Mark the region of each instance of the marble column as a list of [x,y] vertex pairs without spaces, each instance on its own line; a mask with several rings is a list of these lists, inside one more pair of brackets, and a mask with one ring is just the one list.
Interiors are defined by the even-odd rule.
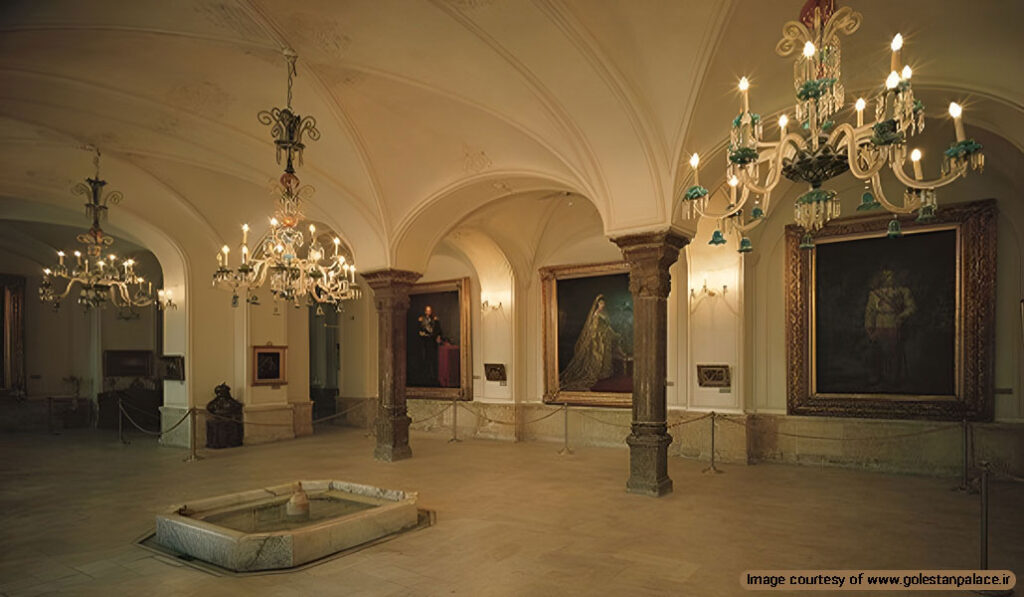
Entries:
[[409,306],[409,288],[422,274],[402,270],[388,269],[363,274],[363,278],[374,293],[374,299],[378,314],[378,399],[376,429],[377,442],[374,454],[376,459],[390,462],[410,458],[412,454],[408,441],[410,420],[407,414],[405,391],[406,381],[406,319]]
[[667,299],[670,288],[669,268],[678,258],[679,252],[690,240],[672,231],[662,231],[624,236],[612,239],[620,248],[630,268],[630,290],[633,297],[634,317],[634,359],[631,433],[626,440],[630,450],[630,474],[626,491],[657,497],[671,492],[673,486],[667,472],[668,447],[673,440],[667,431],[666,415],[667,355]]

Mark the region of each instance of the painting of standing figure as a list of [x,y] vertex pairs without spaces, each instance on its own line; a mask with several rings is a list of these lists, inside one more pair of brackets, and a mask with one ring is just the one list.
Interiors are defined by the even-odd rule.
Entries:
[[406,394],[410,397],[457,399],[471,399],[471,371],[469,279],[415,284],[410,291],[410,304],[407,315],[406,342]]
[[787,226],[785,259],[787,414],[944,420],[992,420],[994,408],[992,392],[995,322],[996,207],[993,200],[944,205],[932,218],[921,221],[912,215],[898,216],[898,227],[892,223],[892,216],[839,219],[815,233],[813,250],[802,248],[805,232],[799,226]]
[[633,305],[625,263],[544,268],[541,273],[545,304],[545,341],[546,401],[615,406],[630,404],[633,381]]

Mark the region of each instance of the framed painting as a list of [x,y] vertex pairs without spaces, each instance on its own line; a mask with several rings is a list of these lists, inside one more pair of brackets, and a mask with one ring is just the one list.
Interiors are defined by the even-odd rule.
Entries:
[[455,400],[472,400],[472,353],[470,283],[469,277],[460,279],[418,284],[410,288],[410,305],[407,318],[406,367],[406,396],[412,398],[425,398]]
[[141,350],[105,350],[104,355],[104,377],[132,377],[147,378],[153,376],[153,351]]
[[799,249],[803,229],[789,225],[786,236],[787,372],[787,402],[789,414],[947,420],[991,420],[993,412],[996,250],[996,208],[993,200],[942,207],[935,219],[921,224],[911,216],[901,216],[902,237],[887,238],[889,216],[838,220],[817,233],[813,251]]
[[631,406],[633,385],[633,302],[629,287],[628,265],[623,262],[597,264],[547,267],[540,270],[543,308],[544,373],[545,383],[544,401],[550,403],[626,407]]
[[252,363],[252,385],[287,385],[287,363],[286,358],[287,346],[263,345],[265,346],[253,346]]
[[181,355],[166,355],[159,358],[159,378],[163,380],[172,380],[183,381],[185,378],[184,363],[184,357]]
[[710,365],[698,364],[696,367],[698,387],[731,388],[731,383],[730,366],[726,364],[722,365]]

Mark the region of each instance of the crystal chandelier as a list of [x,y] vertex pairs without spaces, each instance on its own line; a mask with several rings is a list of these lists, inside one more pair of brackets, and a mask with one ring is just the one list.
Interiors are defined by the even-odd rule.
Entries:
[[260,304],[254,291],[268,282],[275,301],[291,302],[295,306],[316,305],[319,315],[324,304],[339,307],[343,301],[360,297],[360,290],[355,281],[356,268],[342,252],[340,238],[318,233],[314,224],[308,224],[308,241],[302,226],[301,200],[313,195],[312,187],[301,184],[294,167],[302,164],[305,136],[314,141],[321,137],[312,116],[303,117],[292,111],[292,91],[297,56],[292,50],[284,50],[287,67],[287,107],[258,112],[258,121],[271,127],[271,133],[275,140],[277,164],[285,160],[285,170],[272,191],[278,196],[277,209],[269,221],[270,229],[250,253],[248,242],[249,225],[243,223],[239,267],[231,268],[229,261],[230,249],[226,244],[217,255],[218,268],[213,277],[214,286],[233,291],[232,305],[237,307],[240,293],[244,294],[247,304]]
[[[944,152],[940,176],[924,180],[919,149],[908,150],[907,141],[925,128],[924,105],[914,97],[911,83],[912,69],[901,61],[903,38],[897,33],[892,41],[889,73],[874,98],[874,119],[865,123],[866,99],[858,98],[854,104],[855,124],[835,122],[845,105],[845,92],[841,79],[840,34],[853,34],[861,24],[861,14],[847,7],[835,10],[833,0],[810,0],[802,11],[800,20],[786,23],[775,52],[786,57],[802,49],[794,64],[795,131],[788,130],[789,118],[785,113],[778,118],[778,140],[765,140],[761,115],[750,111],[748,92],[750,84],[745,76],[739,82],[742,109],[732,122],[727,154],[728,207],[720,213],[709,213],[710,191],[698,183],[699,155],[692,155],[693,182],[681,199],[687,217],[705,216],[719,221],[709,244],[726,244],[725,233],[738,235],[741,254],[753,250],[747,232],[759,225],[770,206],[771,194],[781,178],[808,183],[809,189],[795,201],[795,222],[805,229],[800,248],[813,249],[813,234],[841,214],[837,191],[821,188],[823,183],[848,171],[866,183],[859,211],[884,208],[892,214],[888,237],[901,236],[898,214],[917,213],[918,222],[933,219],[937,211],[936,190],[967,174],[969,169],[981,170],[985,162],[981,144],[965,137],[960,104],[950,103],[949,108],[957,139]],[[906,190],[901,198],[891,202],[882,190],[880,174],[887,165]],[[743,209],[752,200],[750,218],[744,221]],[[909,157],[912,173],[904,171]]]
[[[87,309],[104,306],[109,303],[119,309],[123,317],[129,319],[136,317],[135,308],[153,305],[160,309],[176,308],[169,290],[158,289],[154,296],[152,284],[135,271],[135,262],[132,258],[119,261],[115,254],[102,255],[114,242],[114,238],[102,231],[101,222],[107,217],[108,203],[118,204],[124,198],[120,191],[103,192],[107,182],[101,179],[99,173],[100,152],[97,148],[94,160],[96,176],[74,186],[71,192],[87,197],[86,212],[92,223],[88,231],[77,236],[85,251],[74,250],[74,262],[69,265],[65,263],[67,255],[63,250],[57,252],[58,264],[52,268],[45,268],[39,291],[40,299],[57,309],[75,286],[79,287],[77,303]],[[57,288],[63,279],[63,289]]]

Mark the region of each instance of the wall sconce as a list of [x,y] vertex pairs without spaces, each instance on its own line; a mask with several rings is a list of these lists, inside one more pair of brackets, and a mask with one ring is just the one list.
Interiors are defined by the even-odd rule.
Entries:
[[[690,297],[692,301],[700,297],[707,296],[713,297],[718,295],[718,290],[708,288],[707,281],[705,278],[702,288],[698,291],[691,288]],[[721,294],[724,295],[727,291],[727,285],[723,285],[721,288]]]
[[491,303],[488,299],[484,299],[481,303],[481,308],[482,312],[492,311],[496,311],[502,309],[502,303],[498,302],[497,304]]

